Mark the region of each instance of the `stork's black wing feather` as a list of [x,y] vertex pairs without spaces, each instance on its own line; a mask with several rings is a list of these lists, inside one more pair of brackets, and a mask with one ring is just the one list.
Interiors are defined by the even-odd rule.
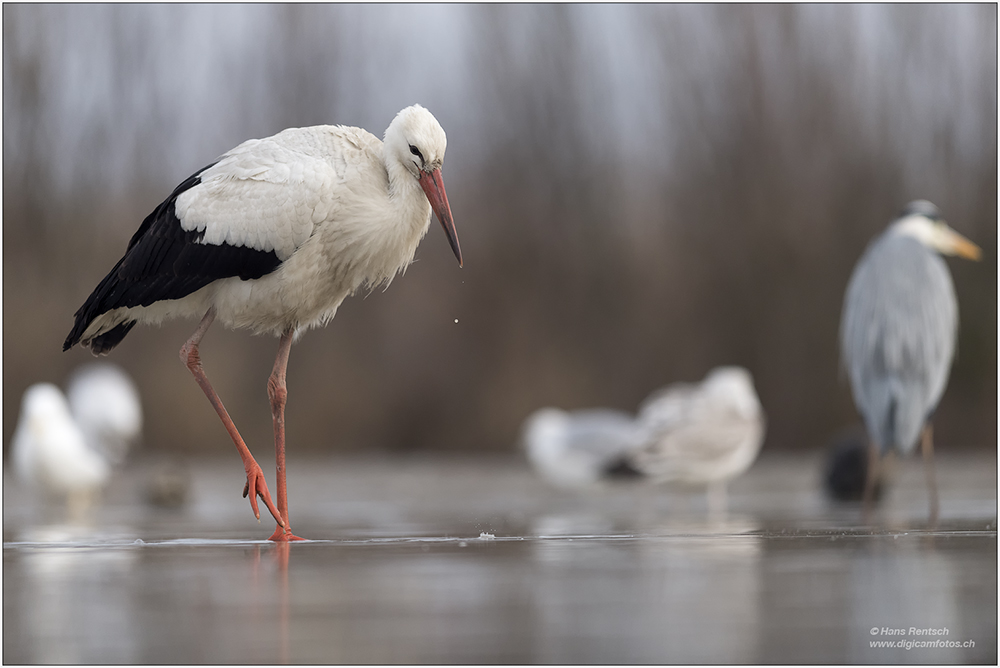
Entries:
[[[275,252],[225,244],[200,244],[205,232],[184,230],[176,214],[175,203],[179,195],[201,183],[201,175],[207,167],[180,184],[143,222],[129,242],[125,255],[95,289],[75,315],[75,323],[63,346],[64,351],[77,344],[92,321],[104,313],[122,307],[148,306],[157,301],[179,299],[218,279],[237,276],[244,280],[260,278],[278,267],[281,263]],[[106,353],[121,341],[135,323],[129,320],[88,342],[94,353]]]

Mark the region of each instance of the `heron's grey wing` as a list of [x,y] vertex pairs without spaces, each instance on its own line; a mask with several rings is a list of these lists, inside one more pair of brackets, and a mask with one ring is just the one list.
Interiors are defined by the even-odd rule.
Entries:
[[957,323],[957,305],[950,276],[943,259],[914,239],[885,233],[869,247],[854,270],[846,292],[841,327],[841,348],[843,361],[848,371],[856,403],[865,420],[870,434],[884,450],[896,445],[907,452],[913,447],[922,425],[942,394],[953,354]]

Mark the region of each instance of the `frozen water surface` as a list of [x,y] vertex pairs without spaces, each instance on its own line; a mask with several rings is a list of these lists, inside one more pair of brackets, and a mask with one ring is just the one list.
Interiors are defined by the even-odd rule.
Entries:
[[[897,463],[896,480],[871,527],[860,524],[858,506],[829,504],[819,492],[819,457],[766,455],[731,488],[729,513],[709,517],[704,497],[622,485],[582,493],[550,489],[515,458],[290,459],[288,469],[292,525],[308,542],[280,546],[265,541],[274,524],[255,521],[244,499],[239,458],[191,461],[190,502],[177,512],[154,508],[142,501],[153,466],[135,462],[109,489],[104,504],[84,523],[67,524],[56,512],[25,503],[15,482],[4,479],[4,663],[665,663],[705,662],[992,663],[997,661],[996,457],[941,453],[938,470],[943,518],[933,531],[926,526],[926,501],[919,459]],[[943,640],[963,646],[923,647],[926,640]],[[922,629],[936,629],[941,635],[916,635]],[[881,640],[903,646],[872,647]]]

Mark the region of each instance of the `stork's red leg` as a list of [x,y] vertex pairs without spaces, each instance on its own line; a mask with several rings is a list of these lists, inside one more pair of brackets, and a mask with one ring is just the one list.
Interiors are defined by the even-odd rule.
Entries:
[[201,363],[198,347],[202,338],[214,320],[215,314],[214,309],[210,309],[203,318],[198,328],[180,350],[180,356],[215,409],[236,446],[243,461],[247,477],[247,482],[242,496],[250,498],[250,503],[255,516],[259,521],[260,517],[257,501],[258,494],[279,525],[283,524],[282,516],[275,507],[271,499],[262,470],[253,457],[217,394],[208,380]]
[[287,398],[286,379],[286,369],[293,337],[293,330],[288,330],[281,337],[272,373],[268,381],[268,394],[271,406],[274,432],[277,480],[278,509],[284,521],[275,530],[270,539],[274,541],[304,540],[292,534],[288,514],[285,462],[285,435],[284,410]]

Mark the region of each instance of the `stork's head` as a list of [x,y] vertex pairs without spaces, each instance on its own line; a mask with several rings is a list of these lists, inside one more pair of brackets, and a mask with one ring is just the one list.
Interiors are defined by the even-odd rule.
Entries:
[[975,244],[949,227],[941,217],[937,207],[927,200],[915,200],[906,206],[898,219],[893,223],[892,228],[896,233],[913,237],[929,248],[946,255],[956,255],[973,260],[980,260],[982,250]]
[[419,105],[413,105],[400,111],[389,125],[384,138],[384,148],[387,160],[397,160],[417,179],[446,234],[453,251],[462,267],[462,258],[457,233],[455,228],[441,174],[447,140],[443,129],[431,113]]

